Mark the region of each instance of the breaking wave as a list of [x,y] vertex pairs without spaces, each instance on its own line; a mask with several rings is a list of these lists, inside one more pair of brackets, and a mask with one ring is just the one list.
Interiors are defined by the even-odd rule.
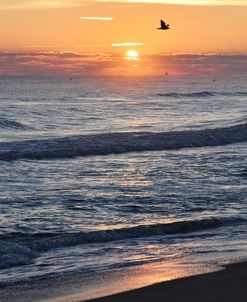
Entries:
[[18,129],[22,130],[29,129],[29,127],[24,124],[21,123],[16,121],[3,118],[0,118],[0,128],[7,128]]
[[52,249],[69,247],[73,246],[94,243],[92,244],[112,242],[122,240],[156,236],[162,236],[174,234],[180,234],[212,229],[227,225],[238,223],[246,223],[245,219],[238,217],[228,217],[216,218],[212,217],[207,219],[187,221],[181,221],[170,223],[163,223],[148,225],[142,225],[117,229],[86,232],[68,233],[40,233],[34,234],[16,233],[12,233],[4,235],[0,235],[0,269],[6,268],[11,266],[24,265],[29,263],[41,253]]
[[36,256],[37,258],[37,253],[36,253],[26,246],[20,243],[7,241],[3,240],[0,240],[0,269],[3,269],[15,266],[25,265],[30,263]]
[[81,156],[116,154],[131,152],[153,151],[164,150],[177,150],[183,148],[189,148],[213,146],[221,146],[229,144],[247,142],[247,123],[237,125],[223,128],[185,131],[163,132],[132,132],[112,133],[88,135],[74,136],[34,140],[19,141],[15,142],[4,142],[0,143],[0,160],[8,161],[22,159],[48,159],[71,158]]

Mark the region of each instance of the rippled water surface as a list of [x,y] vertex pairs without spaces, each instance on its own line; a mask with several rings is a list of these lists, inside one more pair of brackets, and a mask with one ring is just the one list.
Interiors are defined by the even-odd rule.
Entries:
[[207,78],[177,78],[167,77],[163,79],[151,78],[83,78],[78,79],[38,78],[2,78],[0,85],[0,232],[0,284],[23,281],[32,278],[47,278],[63,274],[83,274],[162,261],[188,259],[191,263],[198,261],[202,263],[210,262],[235,261],[247,256],[247,136],[246,105],[247,99],[246,78],[231,78],[214,80]]

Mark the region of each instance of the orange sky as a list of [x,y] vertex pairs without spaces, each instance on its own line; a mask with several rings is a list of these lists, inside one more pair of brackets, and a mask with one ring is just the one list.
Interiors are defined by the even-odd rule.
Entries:
[[[171,54],[203,54],[200,60],[205,62],[205,58],[209,58],[208,54],[214,54],[228,55],[228,60],[234,57],[234,62],[241,56],[241,62],[237,61],[243,74],[242,63],[246,64],[247,42],[246,30],[247,26],[247,0],[183,0],[149,0],[124,1],[113,2],[73,0],[1,0],[0,7],[0,35],[1,39],[0,50],[1,74],[14,74],[16,65],[16,74],[42,73],[55,74],[60,73],[80,75],[87,72],[94,74],[120,74],[124,72],[142,74],[158,74],[165,69],[177,74],[184,73],[174,61]],[[171,29],[167,31],[157,30],[161,18],[170,24]],[[126,59],[127,50],[134,50],[138,52],[138,61],[133,58]],[[19,55],[28,56],[28,60],[20,61]],[[53,60],[47,61],[47,53],[53,54]],[[166,55],[164,62],[160,62],[161,55]],[[54,67],[54,55],[57,59]],[[10,60],[15,55],[16,60]],[[70,53],[70,60],[66,54]],[[159,64],[163,64],[162,71]],[[185,65],[185,57],[182,65]]]

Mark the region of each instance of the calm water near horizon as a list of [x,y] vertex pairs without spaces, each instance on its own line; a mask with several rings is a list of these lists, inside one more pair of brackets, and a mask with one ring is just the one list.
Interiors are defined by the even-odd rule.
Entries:
[[[165,263],[171,261],[189,266],[197,265],[207,266],[246,259],[247,253],[247,93],[246,78],[220,78],[215,81],[211,78],[168,77],[160,78],[137,77],[121,78],[20,78],[0,77],[0,287],[25,281],[54,278],[58,276],[91,275],[160,262]],[[169,145],[161,145],[159,133],[169,138]],[[181,148],[180,136],[188,148]],[[150,144],[156,145],[155,150],[150,149]],[[217,136],[212,131],[217,128]]]

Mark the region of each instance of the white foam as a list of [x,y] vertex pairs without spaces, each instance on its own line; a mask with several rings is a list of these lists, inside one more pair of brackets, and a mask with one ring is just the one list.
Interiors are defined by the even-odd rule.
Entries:
[[160,132],[132,132],[112,133],[63,137],[47,139],[19,141],[20,142],[12,142],[0,143],[0,160],[35,159],[47,159],[70,158],[81,156],[103,155],[124,153],[131,152],[167,150],[177,150],[183,148],[189,148],[213,146],[219,146],[236,143],[247,142],[247,123],[243,124],[222,128],[188,131]]

